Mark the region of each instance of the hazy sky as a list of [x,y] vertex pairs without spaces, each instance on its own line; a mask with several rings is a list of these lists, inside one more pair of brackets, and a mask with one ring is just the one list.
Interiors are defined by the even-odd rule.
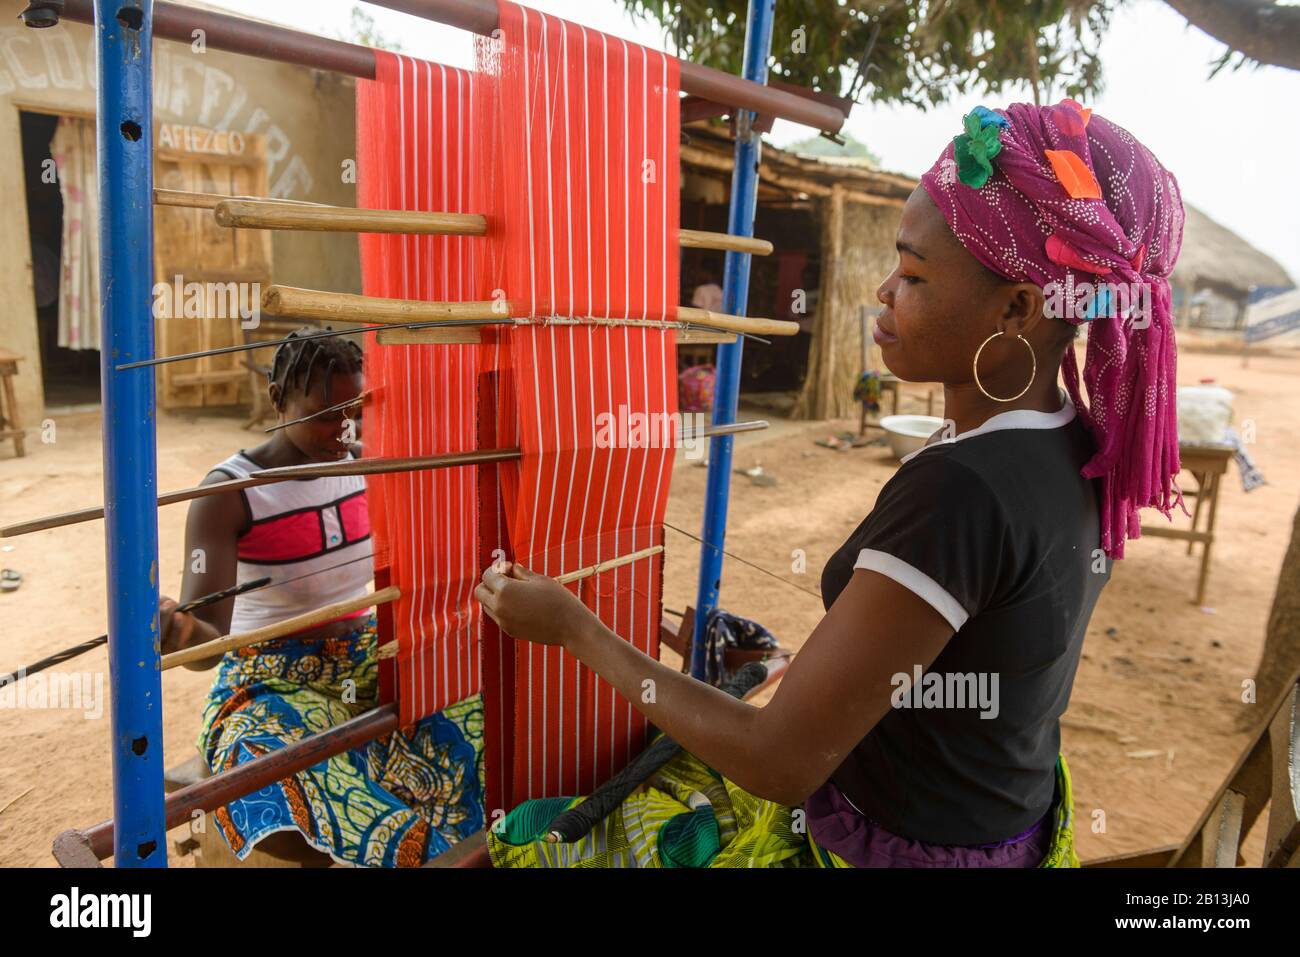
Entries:
[[[1209,67],[1224,47],[1192,27],[1160,0],[1132,0],[1114,20],[1101,49],[1107,91],[1086,105],[1137,135],[1178,178],[1185,202],[1193,204],[1282,263],[1294,279],[1300,280],[1300,187],[1296,183],[1300,155],[1300,72],[1271,67],[1222,73],[1209,81]],[[885,168],[917,176],[930,166],[948,140],[961,130],[960,117],[981,99],[926,111],[866,104],[855,108],[846,128],[878,154]],[[383,34],[401,43],[404,52],[456,66],[472,65],[471,34],[371,5],[363,5]],[[209,0],[209,4],[332,37],[347,35],[353,1],[340,0]],[[530,0],[528,5],[658,49],[665,47],[657,25],[632,20],[614,0]],[[770,140],[780,146],[809,135],[805,129],[778,121]],[[1026,93],[982,100],[989,108],[1030,96]]]

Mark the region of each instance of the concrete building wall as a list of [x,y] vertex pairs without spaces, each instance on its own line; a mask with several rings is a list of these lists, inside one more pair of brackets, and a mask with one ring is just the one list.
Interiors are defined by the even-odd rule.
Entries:
[[[267,138],[269,190],[273,196],[344,205],[355,203],[355,188],[343,175],[345,161],[355,158],[355,82],[352,78],[212,50],[198,51],[188,45],[157,39],[154,44],[154,121],[260,134]],[[90,26],[66,22],[52,29],[32,30],[16,21],[23,0],[0,0],[0,111],[0,317],[0,344],[25,356],[16,384],[26,427],[33,428],[42,418],[43,400],[26,203],[23,194],[22,151],[19,116],[22,110],[89,116],[95,112],[95,50]],[[273,241],[274,277],[280,283],[350,292],[361,291],[356,236],[276,232]]]

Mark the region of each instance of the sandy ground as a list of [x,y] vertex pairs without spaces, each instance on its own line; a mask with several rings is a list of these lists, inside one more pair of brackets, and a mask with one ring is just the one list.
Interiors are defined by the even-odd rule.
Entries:
[[[1245,495],[1234,467],[1224,483],[1207,608],[1191,605],[1199,555],[1191,558],[1181,542],[1151,538],[1130,545],[1094,613],[1069,712],[1063,721],[1063,744],[1075,781],[1080,853],[1085,859],[1180,841],[1241,749],[1241,685],[1257,664],[1276,577],[1300,494],[1300,352],[1254,357],[1246,371],[1237,357],[1182,350],[1179,381],[1187,385],[1210,375],[1237,393],[1237,420],[1254,420],[1259,438],[1252,453],[1271,484]],[[816,591],[823,563],[872,506],[879,489],[898,466],[880,446],[840,453],[816,447],[813,440],[856,423],[778,423],[768,432],[738,440],[736,466],[760,464],[778,483],[764,488],[738,475],[733,484],[727,549],[772,571],[796,588],[733,561],[726,566],[722,606],[768,625],[787,645],[798,649],[821,615],[820,600],[798,589]],[[108,717],[76,710],[0,710],[0,866],[51,865],[51,840],[64,829],[100,821],[112,815]],[[101,633],[106,619],[103,524],[96,522],[0,541],[0,566],[19,569],[26,579],[18,592],[0,594],[0,673]],[[0,524],[100,502],[101,494],[99,416],[94,411],[55,415],[56,442],[30,441],[26,459],[14,459],[7,444],[0,452]],[[257,443],[235,417],[161,415],[158,428],[160,488],[190,486],[232,449]],[[168,765],[192,756],[200,706],[212,674],[175,670],[164,677],[164,746]],[[694,601],[699,545],[669,529],[665,607],[679,610]],[[693,534],[699,531],[706,471],[683,459],[675,472],[668,522]],[[185,508],[173,505],[160,511],[161,576],[164,592],[175,595],[180,579]],[[106,652],[97,650],[62,668],[106,684]],[[807,573],[791,573],[794,549],[807,553]]]

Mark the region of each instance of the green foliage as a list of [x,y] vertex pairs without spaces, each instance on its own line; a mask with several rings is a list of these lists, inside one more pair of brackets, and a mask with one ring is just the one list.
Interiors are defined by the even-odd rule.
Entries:
[[401,52],[402,48],[400,43],[387,37],[376,29],[374,18],[368,14],[360,6],[352,6],[349,32],[342,39],[365,46],[397,52]]
[[838,135],[845,141],[841,144],[826,137],[815,135],[783,147],[786,150],[806,155],[848,157],[864,157],[877,167],[879,164],[879,157],[870,150],[868,146],[846,132],[842,132]]
[[[1128,0],[777,0],[770,72],[788,82],[853,98],[927,106],[972,94],[999,93],[1007,86],[1026,81],[1044,102],[1064,96],[1091,98],[1102,89],[1099,44],[1113,12]],[[636,17],[659,22],[680,57],[734,73],[742,67],[747,0],[621,0]]]

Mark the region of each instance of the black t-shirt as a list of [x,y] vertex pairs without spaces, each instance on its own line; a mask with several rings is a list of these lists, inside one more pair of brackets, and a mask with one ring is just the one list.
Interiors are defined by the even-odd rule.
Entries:
[[[1082,478],[1079,471],[1094,452],[1093,442],[1068,400],[1057,414],[1018,410],[997,415],[977,429],[911,454],[882,489],[871,513],[826,564],[820,585],[828,609],[858,567],[872,569],[904,585],[941,613],[956,631],[931,667],[896,680],[893,706],[830,778],[863,814],[905,838],[940,844],[980,844],[1001,841],[1026,831],[1048,811],[1053,801],[1060,715],[1065,711],[1089,618],[1111,568],[1099,547],[1098,482]],[[864,624],[867,640],[891,641]]]

